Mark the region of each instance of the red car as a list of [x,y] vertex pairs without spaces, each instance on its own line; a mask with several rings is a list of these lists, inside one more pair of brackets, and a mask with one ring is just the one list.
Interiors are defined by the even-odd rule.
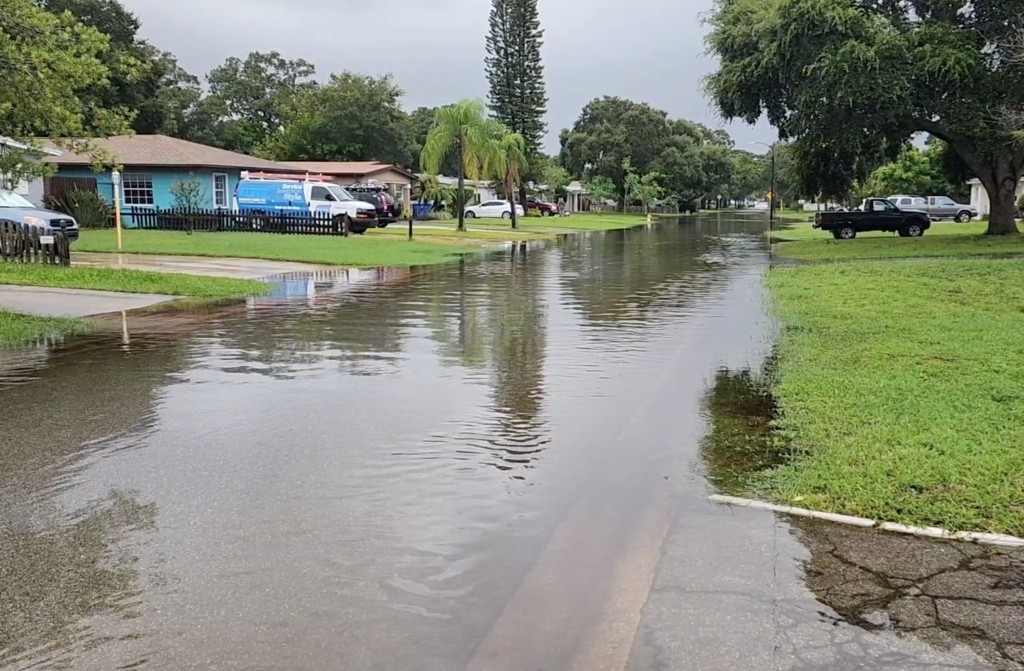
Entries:
[[527,198],[525,210],[536,210],[543,216],[554,216],[558,214],[557,206],[554,204],[537,200],[533,198]]

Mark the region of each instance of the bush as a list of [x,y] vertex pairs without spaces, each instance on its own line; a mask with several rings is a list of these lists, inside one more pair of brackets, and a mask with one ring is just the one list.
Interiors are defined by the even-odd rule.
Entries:
[[542,216],[539,210],[530,209],[525,211],[525,215],[524,216],[529,218],[540,217]]
[[453,217],[448,211],[444,210],[436,210],[438,211],[433,211],[428,214],[427,219],[429,221],[447,221],[453,219]]
[[102,196],[93,191],[81,189],[75,189],[65,192],[59,196],[47,196],[44,203],[48,208],[65,213],[75,218],[81,228],[106,228],[112,225],[113,212],[111,207]]

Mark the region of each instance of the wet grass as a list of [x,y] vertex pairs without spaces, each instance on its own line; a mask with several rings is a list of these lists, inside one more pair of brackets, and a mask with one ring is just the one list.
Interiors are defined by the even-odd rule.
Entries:
[[[408,266],[427,265],[452,261],[463,255],[479,251],[479,245],[431,243],[415,240],[411,242],[397,236],[368,234],[363,236],[337,237],[329,236],[277,235],[262,233],[197,233],[190,235],[183,232],[126,230],[124,234],[123,253],[179,255],[230,258],[247,258],[357,267]],[[116,241],[113,231],[84,231],[72,251],[117,252]]]
[[919,239],[901,238],[892,233],[872,232],[859,234],[856,240],[844,241],[834,240],[829,233],[813,229],[810,224],[789,226],[772,234],[775,252],[781,257],[805,261],[829,261],[904,258],[921,258],[1012,255],[1024,254],[1024,236],[999,237],[985,236],[986,222],[957,223],[953,222],[937,222]]
[[79,335],[94,330],[94,325],[87,320],[67,318],[49,318],[39,317],[0,310],[0,348],[8,348],[39,341],[47,337]]
[[9,263],[0,265],[0,284],[61,288],[85,289],[118,292],[173,295],[207,299],[233,299],[268,293],[270,288],[266,283],[248,280],[113,268],[69,267]]
[[750,495],[756,488],[756,483],[764,472],[784,462],[788,456],[788,449],[771,428],[777,412],[768,381],[748,369],[737,371],[721,369],[716,374],[714,383],[705,396],[703,406],[709,421],[709,430],[701,444],[701,455],[706,467],[708,479],[721,491],[735,495]]
[[1014,260],[950,259],[915,263],[871,262],[818,264],[774,269],[767,275],[775,312],[784,328],[778,352],[773,391],[781,412],[777,425],[794,452],[794,460],[763,477],[761,485],[776,500],[812,508],[906,523],[1024,535],[1024,345],[1024,264]]
[[[197,233],[190,235],[183,232],[125,230],[123,253],[260,259],[355,267],[414,266],[445,263],[502,243],[551,239],[557,235],[576,232],[624,229],[644,225],[645,218],[638,215],[604,214],[583,214],[566,217],[523,217],[518,230],[512,230],[506,220],[467,220],[468,231],[457,232],[455,220],[414,223],[414,241],[408,241],[405,222],[397,222],[383,229],[373,229],[365,235],[345,238],[325,236],[289,236],[258,233]],[[109,230],[84,231],[74,250],[111,253],[117,251],[115,233]]]

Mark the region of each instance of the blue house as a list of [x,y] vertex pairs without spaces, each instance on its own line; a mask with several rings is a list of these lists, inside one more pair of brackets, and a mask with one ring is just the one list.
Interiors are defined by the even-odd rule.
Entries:
[[[109,164],[119,169],[121,176],[116,197],[120,199],[124,226],[133,227],[131,212],[137,208],[172,208],[186,205],[206,209],[231,209],[234,190],[243,171],[282,173],[296,173],[294,167],[246,155],[162,135],[133,135],[97,139],[89,141],[109,155]],[[91,156],[65,151],[60,156],[48,156],[42,160],[58,165],[56,175],[47,179],[47,191],[58,191],[70,188],[83,188],[96,191],[112,204],[115,193],[111,166],[96,172]]]

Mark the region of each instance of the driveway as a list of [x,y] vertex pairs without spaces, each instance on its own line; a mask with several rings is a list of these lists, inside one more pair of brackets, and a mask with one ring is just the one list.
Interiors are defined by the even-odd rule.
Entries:
[[139,294],[75,289],[0,285],[0,309],[39,316],[50,317],[82,317],[142,308],[177,299],[179,297],[156,294]]
[[246,279],[260,279],[283,274],[324,270],[339,270],[338,267],[291,262],[250,259],[180,256],[171,256],[130,254],[75,252],[73,256],[73,262],[75,266],[114,267],[138,270]]

